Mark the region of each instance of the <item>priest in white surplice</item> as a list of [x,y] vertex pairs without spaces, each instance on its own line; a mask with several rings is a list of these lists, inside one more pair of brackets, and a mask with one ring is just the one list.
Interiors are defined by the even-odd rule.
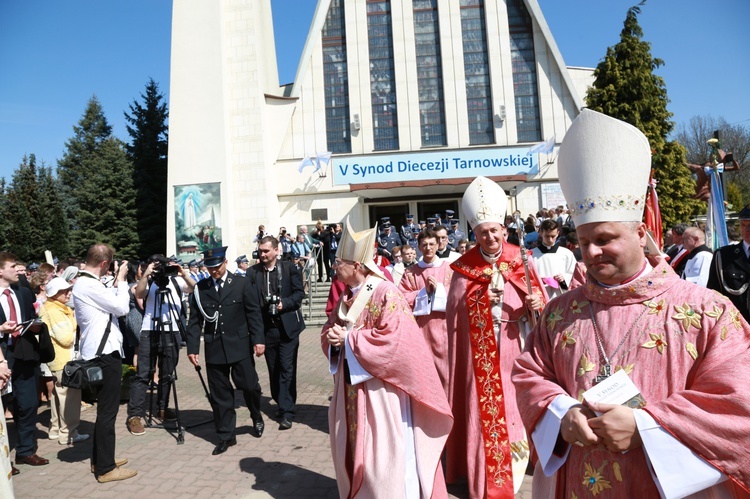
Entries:
[[569,289],[576,265],[576,259],[573,253],[568,249],[558,244],[557,239],[559,233],[557,223],[552,219],[542,221],[540,228],[540,244],[533,250],[532,255],[536,269],[544,284],[548,295],[550,299],[560,295]]

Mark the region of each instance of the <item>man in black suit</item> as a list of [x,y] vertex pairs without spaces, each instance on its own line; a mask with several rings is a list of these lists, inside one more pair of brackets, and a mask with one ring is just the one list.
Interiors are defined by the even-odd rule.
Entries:
[[7,252],[0,252],[0,343],[12,373],[11,383],[14,396],[13,412],[17,430],[16,464],[25,464],[33,466],[40,466],[48,464],[49,460],[36,455],[36,424],[39,401],[37,388],[40,376],[40,355],[39,334],[48,334],[41,324],[32,325],[23,335],[21,323],[35,319],[36,315],[34,308],[35,297],[29,289],[17,285],[19,279],[16,267],[16,256]]
[[203,328],[207,376],[212,399],[215,424],[220,441],[212,455],[220,454],[236,443],[235,431],[236,419],[234,392],[230,377],[242,392],[250,412],[257,438],[263,434],[264,424],[260,409],[261,391],[253,355],[262,356],[265,349],[258,294],[252,287],[249,279],[227,272],[226,247],[204,251],[204,257],[210,276],[197,284],[191,299],[191,313],[187,331],[188,337],[188,358],[194,366],[199,366],[200,336]]
[[279,259],[279,243],[274,237],[268,236],[262,239],[259,248],[260,263],[253,266],[248,272],[251,281],[261,298],[266,345],[265,358],[269,373],[272,398],[278,405],[277,415],[280,422],[279,430],[290,429],[296,412],[296,384],[297,354],[299,346],[299,335],[306,328],[300,308],[304,295],[304,288],[300,270],[291,263]]
[[723,294],[728,297],[746,320],[750,322],[750,210],[750,203],[740,211],[739,219],[742,242],[722,247],[715,252],[711,265],[707,287]]

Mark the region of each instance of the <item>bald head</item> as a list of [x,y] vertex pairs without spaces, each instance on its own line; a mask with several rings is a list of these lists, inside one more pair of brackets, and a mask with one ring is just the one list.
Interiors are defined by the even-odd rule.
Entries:
[[697,227],[689,227],[685,229],[682,235],[683,246],[687,251],[691,251],[696,248],[704,244],[705,244],[705,234],[702,230]]

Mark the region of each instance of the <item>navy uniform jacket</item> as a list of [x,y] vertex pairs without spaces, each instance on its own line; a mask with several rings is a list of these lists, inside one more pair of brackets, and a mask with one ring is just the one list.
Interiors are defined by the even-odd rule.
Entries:
[[707,287],[717,291],[728,297],[735,306],[739,310],[746,321],[750,321],[750,263],[745,254],[743,243],[721,247],[716,251],[712,260]]
[[[226,281],[223,285],[220,298],[215,288],[214,280],[210,278],[202,280],[196,286],[190,302],[190,319],[187,330],[188,340],[188,354],[199,354],[201,329],[204,330],[205,363],[216,364],[230,364],[238,362],[253,354],[253,345],[265,343],[259,299],[248,278],[226,272]],[[214,322],[206,321],[197,304],[198,298],[205,313],[209,318],[218,311],[218,320]]]
[[[301,305],[305,294],[301,271],[289,261],[277,261],[277,270],[282,272],[280,295],[282,305],[282,309],[279,314],[285,332],[289,339],[294,339],[306,328],[301,311]],[[265,294],[265,271],[263,263],[259,263],[248,269],[248,277],[257,293],[262,305]],[[265,305],[262,314],[268,328],[270,328],[270,316],[265,310]]]
[[402,245],[408,244],[412,239],[416,239],[412,229],[417,226],[417,225],[413,223],[401,226],[400,237]]
[[378,254],[391,258],[391,253],[393,248],[400,245],[400,238],[391,230],[390,235],[382,234],[378,239]]

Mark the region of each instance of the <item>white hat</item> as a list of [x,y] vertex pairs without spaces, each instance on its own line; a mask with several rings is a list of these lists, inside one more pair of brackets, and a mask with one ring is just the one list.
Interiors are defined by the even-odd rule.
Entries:
[[354,232],[349,223],[348,217],[345,224],[336,252],[336,258],[361,263],[367,268],[381,278],[385,279],[384,274],[374,262],[373,257],[373,251],[377,242],[377,225],[373,228],[358,232]]
[[585,108],[569,127],[560,147],[558,162],[558,175],[561,188],[576,226],[594,222],[642,222],[651,165],[651,155],[648,139],[639,129],[622,121]]
[[46,294],[49,297],[55,296],[58,293],[63,290],[66,290],[72,287],[72,284],[68,283],[64,278],[60,277],[55,277],[47,283],[45,288]]
[[469,185],[462,200],[462,210],[472,228],[476,228],[479,224],[487,222],[494,222],[504,224],[507,206],[507,197],[505,191],[495,182],[485,177],[479,176]]

